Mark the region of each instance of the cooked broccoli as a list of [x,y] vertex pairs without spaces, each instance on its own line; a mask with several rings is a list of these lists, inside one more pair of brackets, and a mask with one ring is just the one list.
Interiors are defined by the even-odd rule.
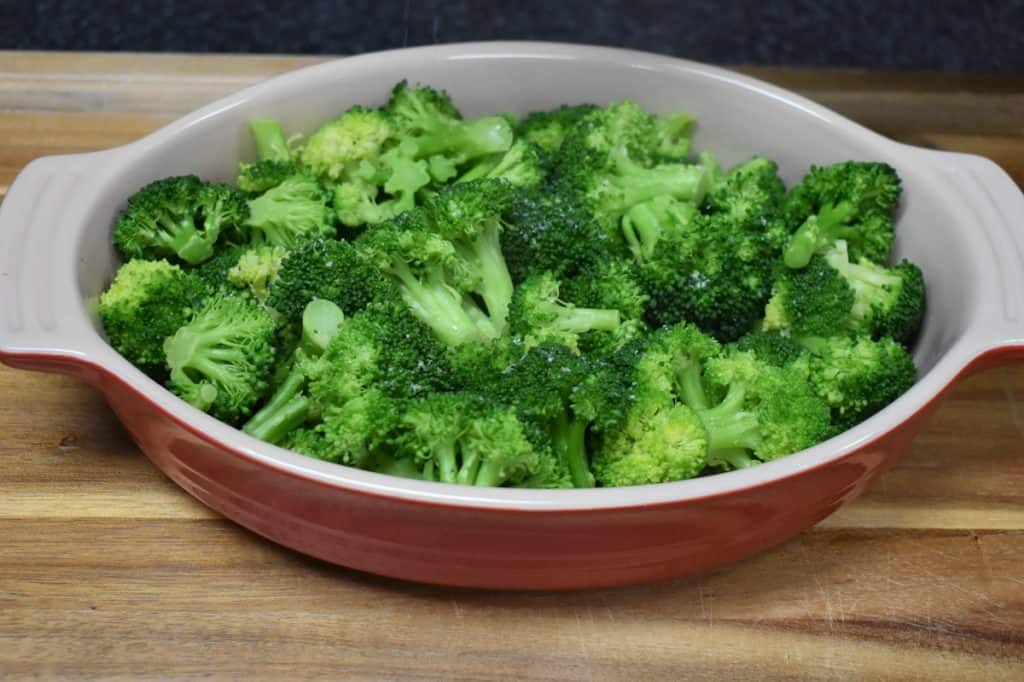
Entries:
[[117,219],[114,230],[114,242],[124,259],[138,258],[155,259],[173,257],[192,265],[198,264],[210,258],[222,232],[242,224],[248,215],[248,208],[240,191],[230,186],[205,182],[193,175],[171,177],[155,181],[145,186],[129,198],[127,206]]
[[263,243],[291,249],[306,241],[319,237],[327,238],[335,235],[335,214],[330,204],[332,196],[315,178],[298,175],[286,178],[281,183],[248,202],[249,216],[245,224],[253,232],[256,243]]
[[297,172],[288,143],[280,124],[276,119],[257,118],[250,120],[250,130],[258,152],[258,161],[250,163],[240,162],[237,184],[240,189],[252,193],[262,193],[276,186]]
[[363,308],[371,301],[396,295],[394,288],[381,273],[367,265],[350,242],[328,239],[309,242],[288,253],[282,261],[280,269],[270,288],[266,304],[287,319],[297,323],[309,301],[317,298],[329,300],[337,305],[347,314],[352,314]]
[[814,168],[787,192],[774,161],[758,155],[725,170],[708,151],[691,152],[696,120],[683,112],[655,114],[630,101],[465,119],[443,90],[402,81],[380,108],[352,106],[305,138],[288,139],[279,121],[263,117],[249,122],[258,158],[239,164],[237,188],[180,175],[151,183],[133,195],[115,223],[114,243],[126,261],[99,302],[99,316],[114,348],[188,402],[262,440],[320,459],[394,476],[460,485],[553,488],[655,484],[756,465],[814,445],[872,415],[909,388],[917,376],[910,349],[926,304],[922,271],[907,261],[887,267],[901,179],[884,163],[852,162]]
[[846,430],[867,418],[908,390],[916,379],[916,368],[907,349],[889,337],[874,340],[865,334],[853,337],[807,337],[801,339],[801,344],[809,350],[808,369],[809,380],[815,391],[830,406],[835,433]]
[[164,260],[131,260],[121,266],[110,286],[99,298],[98,313],[111,345],[128,360],[151,375],[159,376],[165,372],[163,346],[164,340],[175,333],[185,323],[210,290],[196,275]]
[[579,307],[560,299],[560,282],[548,272],[529,278],[515,289],[509,315],[510,325],[512,333],[523,339],[525,349],[547,342],[559,343],[578,352],[580,337],[588,332],[595,331],[617,332],[623,323],[619,310]]
[[391,276],[413,313],[449,345],[494,339],[505,332],[513,288],[501,248],[500,236],[503,226],[501,216],[510,201],[510,187],[502,181],[480,180],[446,187],[430,199],[422,208],[401,215],[391,222],[379,226],[359,240],[359,252],[375,267]]
[[792,236],[784,251],[784,259],[787,266],[794,269],[805,267],[813,254],[826,252],[839,240],[844,240],[848,245],[852,257],[857,260],[864,258],[877,263],[883,263],[891,250],[893,235],[892,215],[901,195],[900,177],[892,167],[884,163],[851,161],[824,167],[812,167],[809,173],[793,191],[801,205],[809,207],[812,212]]
[[215,297],[205,304],[172,336],[165,340],[164,349],[170,373],[169,387],[179,396],[194,406],[230,423],[248,415],[267,387],[275,350],[272,343],[276,325],[270,315],[252,299],[241,295]]
[[555,191],[548,187],[543,187],[515,192],[505,215],[506,227],[502,234],[502,248],[513,282],[521,282],[532,274],[550,272],[559,277],[569,277],[597,262],[606,260],[608,239],[598,226],[595,218],[571,193]]
[[284,247],[273,245],[260,245],[242,252],[235,264],[226,273],[227,280],[239,288],[248,288],[255,297],[261,302],[267,299],[270,289],[274,284],[281,269],[283,261],[289,252]]

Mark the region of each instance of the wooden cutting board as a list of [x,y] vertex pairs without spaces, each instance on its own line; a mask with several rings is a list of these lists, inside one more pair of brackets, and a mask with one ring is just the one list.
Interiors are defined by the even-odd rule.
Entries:
[[[94,390],[64,377],[16,372],[0,365],[0,678],[174,677],[395,679],[831,679],[1024,680],[1024,460],[1024,367],[994,369],[968,379],[952,392],[923,435],[865,497],[782,547],[707,575],[644,586],[577,593],[510,594],[425,587],[351,572],[284,550],[218,517],[163,478],[142,456]],[[0,52],[0,195],[22,167],[36,156],[100,149],[133,140],[187,111],[266,76],[315,62],[306,58]],[[742,69],[806,95],[898,140],[991,156],[1024,184],[1024,79],[772,69]]]

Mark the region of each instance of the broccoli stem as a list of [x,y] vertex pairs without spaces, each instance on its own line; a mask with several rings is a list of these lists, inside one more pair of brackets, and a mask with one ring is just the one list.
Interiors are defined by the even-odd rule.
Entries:
[[493,487],[497,487],[504,483],[506,479],[501,464],[493,460],[482,462],[475,476],[474,485],[478,486]]
[[431,273],[426,283],[420,282],[404,262],[397,260],[392,263],[390,272],[398,281],[403,297],[416,317],[429,326],[443,342],[452,346],[476,340],[486,340],[477,322],[463,307],[463,297],[445,283],[443,273],[439,271]]
[[455,439],[441,443],[436,447],[434,460],[437,464],[439,482],[450,483],[456,483],[458,479],[458,472],[457,459]]
[[306,380],[304,372],[294,367],[265,405],[243,425],[242,430],[252,436],[271,443],[279,443],[286,435],[304,422],[309,412],[309,402],[301,393],[305,385]]
[[634,257],[639,261],[649,259],[653,254],[657,243],[661,236],[662,230],[657,217],[648,205],[642,203],[631,207],[622,220],[623,232],[628,245]]
[[753,450],[761,443],[760,424],[756,414],[742,409],[746,391],[740,383],[732,383],[729,388],[725,397],[716,407],[695,410],[703,423],[708,434],[708,450],[710,458],[722,451],[730,451],[738,449]]
[[278,120],[266,118],[255,118],[250,120],[250,130],[256,145],[260,160],[286,161],[290,160],[290,151],[282,128]]
[[708,465],[729,469],[741,469],[753,466],[758,462],[750,454],[748,450],[741,448],[734,449],[721,449],[708,454]]
[[581,308],[569,308],[554,304],[558,317],[557,327],[562,331],[572,332],[603,331],[614,331],[620,326],[621,321],[619,310],[609,309]]
[[478,238],[473,242],[472,251],[481,278],[477,293],[483,298],[489,316],[498,335],[504,332],[507,322],[509,305],[513,296],[514,286],[500,246],[499,227],[497,221],[491,221],[481,232]]
[[708,410],[709,404],[703,386],[700,363],[687,356],[676,360],[675,367],[676,388],[682,398],[682,402],[695,411]]
[[463,161],[485,155],[507,151],[513,141],[513,133],[507,121],[500,117],[486,117],[468,121],[456,121],[428,134],[413,139],[416,146],[416,158],[424,158],[440,153],[455,152]]
[[187,214],[182,219],[175,220],[168,216],[163,216],[159,221],[160,230],[155,236],[166,248],[175,253],[183,260],[190,264],[195,265],[201,263],[210,257],[214,251],[212,245],[218,235],[216,231],[201,236],[192,218]]
[[457,483],[465,485],[481,485],[477,481],[478,474],[481,464],[481,458],[479,450],[475,448],[471,448],[468,452],[464,449],[462,453],[463,458],[463,462],[457,474]]
[[809,217],[790,238],[783,255],[785,265],[791,269],[800,269],[807,266],[815,252],[849,232],[842,229],[843,225],[852,215],[854,211],[853,205],[847,202],[823,206],[817,214]]
[[573,419],[564,413],[553,426],[552,440],[556,452],[568,467],[573,486],[577,488],[585,488],[594,487],[595,481],[588,465],[584,439],[587,423]]

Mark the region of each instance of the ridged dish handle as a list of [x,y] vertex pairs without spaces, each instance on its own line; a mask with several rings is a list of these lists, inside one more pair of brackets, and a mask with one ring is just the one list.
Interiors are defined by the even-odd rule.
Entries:
[[978,240],[983,240],[986,260],[982,267],[984,277],[991,282],[979,304],[977,323],[972,326],[972,342],[980,365],[990,365],[1013,361],[1024,361],[1024,194],[1011,177],[995,162],[980,156],[943,151],[921,150],[927,157],[926,162],[946,176],[950,189],[957,192],[976,221],[974,232]]
[[17,176],[0,205],[0,360],[15,367],[88,376],[93,372],[89,354],[102,343],[84,309],[78,278],[80,221],[87,219],[87,202],[94,200],[94,188],[98,178],[108,168],[115,152],[45,157],[32,162]]

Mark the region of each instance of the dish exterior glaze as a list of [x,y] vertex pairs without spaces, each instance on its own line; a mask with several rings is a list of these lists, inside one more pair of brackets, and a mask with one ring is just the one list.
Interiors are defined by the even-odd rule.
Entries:
[[[740,559],[790,538],[855,498],[906,449],[955,380],[980,367],[1024,358],[1024,312],[1014,293],[1024,290],[1024,196],[998,165],[980,157],[926,150],[890,141],[790,92],[728,71],[678,59],[624,50],[545,43],[481,43],[415,48],[348,58],[286,74],[224,98],[130,145],[97,153],[37,159],[19,174],[0,209],[0,360],[14,367],[74,375],[98,387],[142,450],[160,470],[209,507],[282,545],[348,567],[403,579],[460,586],[515,589],[579,588],[640,582],[684,575]],[[920,264],[927,276],[929,305],[915,355],[921,378],[905,395],[859,426],[809,450],[752,469],[668,484],[592,490],[477,489],[394,478],[303,457],[255,439],[189,406],[132,366],[105,342],[93,307],[118,265],[110,240],[111,222],[129,194],[154,178],[190,172],[215,180],[232,180],[238,160],[254,156],[245,122],[254,115],[279,117],[289,131],[307,131],[351,105],[383,102],[392,83],[404,78],[446,88],[469,116],[502,111],[521,113],[569,102],[605,103],[628,97],[655,111],[690,110],[699,120],[696,148],[713,150],[726,165],[760,154],[776,159],[788,184],[799,178],[809,166],[851,159],[884,160],[898,169],[905,186],[895,252]]]

